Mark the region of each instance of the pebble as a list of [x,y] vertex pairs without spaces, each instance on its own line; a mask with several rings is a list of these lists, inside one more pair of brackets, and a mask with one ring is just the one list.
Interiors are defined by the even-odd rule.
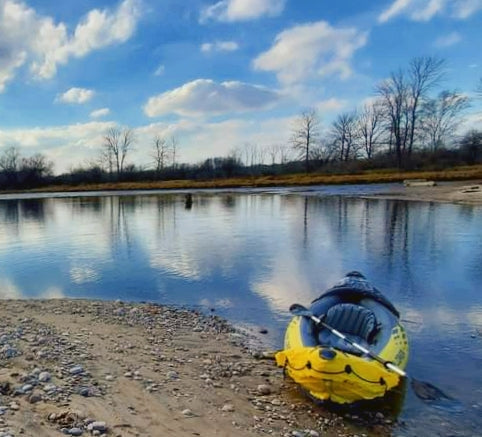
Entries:
[[33,389],[33,385],[29,384],[24,384],[26,385],[22,386],[21,391],[24,393],[31,391]]
[[72,435],[73,436],[81,436],[83,434],[83,430],[80,428],[75,427],[68,430],[68,434]]
[[178,373],[176,371],[172,371],[172,370],[167,372],[167,377],[172,380],[177,379],[179,378]]
[[1,354],[4,358],[9,359],[13,358],[21,354],[20,353],[17,349],[15,349],[7,344],[5,345],[4,345],[0,351]]
[[40,402],[43,398],[41,397],[43,396],[38,393],[33,393],[29,396],[28,401],[31,403],[35,403]]
[[265,384],[261,384],[257,386],[257,390],[260,395],[267,395],[271,394],[271,389],[269,385]]
[[45,371],[38,373],[38,380],[41,382],[49,382],[51,379],[51,375],[49,372]]
[[79,389],[79,394],[84,397],[90,397],[94,395],[94,391],[92,388],[88,387],[82,387],[80,388]]
[[105,432],[107,431],[107,427],[106,422],[100,421],[95,421],[93,422],[92,422],[87,425],[87,429],[90,431],[96,431]]
[[84,370],[82,366],[81,365],[78,365],[74,366],[69,369],[69,373],[72,375],[77,375],[84,372]]
[[227,404],[223,405],[223,406],[221,410],[224,412],[234,412],[235,409],[233,405],[231,404]]
[[187,416],[185,417],[190,417],[194,416],[194,413],[189,409],[185,409],[182,411],[182,415]]

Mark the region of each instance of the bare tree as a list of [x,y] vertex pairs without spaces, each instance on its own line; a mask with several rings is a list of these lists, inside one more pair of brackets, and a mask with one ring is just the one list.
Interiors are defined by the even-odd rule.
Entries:
[[232,148],[228,155],[230,157],[235,160],[242,166],[244,165],[243,158],[243,149],[241,146],[237,146],[233,148]]
[[256,166],[261,164],[264,158],[264,151],[260,149],[260,147],[255,143],[246,142],[239,151],[239,155],[242,161],[244,162],[245,166],[254,168]]
[[473,164],[482,162],[482,131],[474,130],[469,130],[460,140],[459,144],[459,148],[468,164]]
[[43,154],[38,153],[28,158],[22,158],[20,169],[23,173],[28,173],[30,178],[40,179],[47,176],[51,176],[53,172],[53,162],[48,160]]
[[18,149],[14,146],[10,146],[5,149],[0,157],[0,170],[4,177],[8,185],[15,185],[17,181],[20,162],[20,153]]
[[389,129],[397,160],[398,166],[402,167],[403,156],[411,156],[414,145],[416,131],[419,127],[419,117],[423,103],[428,97],[429,91],[440,82],[443,76],[444,61],[434,57],[419,57],[412,60],[407,71],[400,70],[391,73],[390,77],[376,87],[376,91],[383,101],[385,115],[389,122]]
[[14,146],[10,146],[4,150],[0,158],[0,168],[3,172],[8,173],[14,173],[18,170],[20,154],[18,148]]
[[408,144],[408,155],[410,156],[412,152],[414,143],[415,133],[417,126],[417,120],[420,108],[431,89],[441,81],[443,74],[444,60],[429,56],[425,56],[412,59],[409,66],[409,87],[409,99],[407,103],[407,107],[409,114],[408,119],[409,123]]
[[383,135],[384,135],[386,128],[383,124],[383,108],[380,102],[375,102],[369,105],[365,105],[361,113],[359,114],[357,122],[357,129],[358,133],[357,136],[368,160],[372,159],[377,147],[381,144]]
[[280,145],[278,144],[271,144],[266,147],[266,152],[268,155],[271,161],[271,165],[273,166],[276,164],[278,157],[280,153]]
[[170,145],[171,157],[172,167],[174,168],[176,165],[177,153],[178,149],[178,145],[179,143],[177,138],[173,135],[170,139]]
[[407,105],[409,90],[405,76],[402,70],[399,71],[391,74],[389,78],[377,85],[376,90],[381,99],[385,116],[388,119],[391,136],[390,140],[394,147],[398,166],[401,167],[407,140],[409,118],[407,111]]
[[320,133],[319,131],[320,127],[320,122],[317,113],[315,109],[310,109],[303,112],[296,122],[296,124],[292,131],[292,135],[290,141],[294,150],[298,155],[299,158],[305,162],[305,169],[308,173],[309,169],[310,152],[312,147],[316,144],[319,139]]
[[127,128],[123,130],[116,128],[111,128],[104,137],[102,158],[108,165],[111,173],[114,165],[118,176],[119,176],[123,173],[126,156],[131,149],[134,143],[134,134],[132,130]]
[[442,91],[437,98],[430,99],[423,104],[423,115],[421,119],[421,124],[424,134],[428,136],[430,151],[434,151],[444,145],[448,139],[453,136],[459,122],[461,113],[468,107],[469,103],[468,97],[462,95],[455,91]]
[[346,112],[339,115],[334,121],[331,128],[332,146],[338,153],[338,157],[340,161],[347,161],[355,156],[357,147],[357,114],[354,110],[353,112]]
[[153,159],[155,167],[158,177],[163,170],[171,156],[171,152],[170,148],[167,143],[166,139],[157,135],[153,141],[153,150],[151,156]]
[[292,149],[289,144],[280,144],[279,147],[280,159],[280,163],[282,164],[286,164],[289,160],[291,155]]
[[312,159],[316,161],[321,161],[322,163],[326,163],[335,159],[336,159],[336,151],[334,146],[333,148],[333,143],[318,142],[317,144],[312,147],[310,154]]
[[265,163],[267,152],[265,147],[257,147],[256,162],[258,166],[262,165]]

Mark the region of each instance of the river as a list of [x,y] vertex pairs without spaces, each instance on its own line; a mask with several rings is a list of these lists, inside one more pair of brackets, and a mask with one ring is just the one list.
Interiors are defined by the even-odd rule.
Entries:
[[[388,187],[378,185],[260,190],[214,190],[192,191],[192,204],[183,192],[158,192],[27,195],[0,195],[0,298],[42,298],[71,297],[149,301],[192,307],[219,314],[263,339],[267,347],[281,348],[284,329],[289,318],[288,308],[294,301],[306,305],[350,270],[359,270],[391,300],[400,312],[410,340],[409,373],[440,387],[462,403],[462,411],[450,412],[424,404],[408,388],[393,435],[480,435],[482,410],[482,207],[361,198]],[[265,335],[258,334],[262,327],[269,332]]]

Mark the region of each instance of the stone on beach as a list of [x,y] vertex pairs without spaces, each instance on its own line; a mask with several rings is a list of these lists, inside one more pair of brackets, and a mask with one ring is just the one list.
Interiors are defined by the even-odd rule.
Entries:
[[[268,395],[280,393],[281,373],[270,360],[258,361],[247,345],[248,336],[241,331],[235,331],[226,321],[215,315],[206,316],[198,312],[155,305],[106,302],[61,300],[52,301],[7,302],[4,306],[4,325],[0,319],[0,343],[18,351],[9,358],[0,354],[0,360],[8,360],[10,379],[0,381],[0,432],[4,431],[2,420],[8,421],[11,436],[38,434],[31,427],[33,423],[47,435],[57,435],[58,431],[72,436],[93,435],[158,435],[159,427],[152,418],[160,414],[159,420],[174,430],[173,435],[195,434],[214,435],[220,429],[233,436],[284,435],[296,426],[298,411],[304,415],[303,409],[296,410],[279,394],[274,398]],[[31,414],[35,419],[30,425],[21,423],[22,417]],[[319,419],[311,413],[310,425],[314,427]],[[253,407],[259,419],[253,424]],[[20,337],[10,332],[23,332]],[[38,411],[44,411],[44,421]],[[230,400],[236,395],[236,404]]]

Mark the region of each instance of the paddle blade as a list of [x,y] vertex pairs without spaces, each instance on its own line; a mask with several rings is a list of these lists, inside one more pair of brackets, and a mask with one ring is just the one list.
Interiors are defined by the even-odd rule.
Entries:
[[455,400],[453,398],[446,394],[441,390],[433,385],[427,382],[422,381],[411,378],[411,385],[414,392],[420,399],[427,401],[451,400]]
[[289,310],[292,314],[297,316],[312,317],[313,315],[314,314],[305,307],[300,304],[294,303],[296,304],[291,305],[289,309]]

